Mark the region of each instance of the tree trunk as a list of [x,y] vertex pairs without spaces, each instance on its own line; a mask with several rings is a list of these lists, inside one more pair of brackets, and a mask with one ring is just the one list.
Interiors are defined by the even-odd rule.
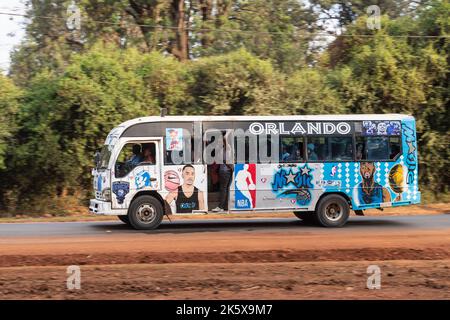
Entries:
[[187,60],[189,57],[188,36],[188,32],[186,27],[185,14],[185,5],[184,0],[173,0],[171,7],[171,19],[175,28],[174,31],[174,38],[170,42],[169,49],[170,53],[174,55],[178,60],[183,61]]
[[[201,13],[202,21],[201,27],[204,29],[211,29],[212,27],[212,18],[213,0],[199,0]],[[207,48],[211,45],[213,38],[209,31],[202,31],[201,43],[203,47],[203,48]]]

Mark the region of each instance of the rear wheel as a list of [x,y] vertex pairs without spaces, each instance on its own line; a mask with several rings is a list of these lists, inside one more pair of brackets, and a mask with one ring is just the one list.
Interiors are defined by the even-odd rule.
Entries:
[[142,195],[144,196],[140,196],[133,201],[129,209],[128,216],[130,224],[133,228],[140,230],[151,230],[157,228],[160,224],[163,218],[163,208],[159,200],[151,196],[147,195]]
[[124,223],[129,225],[130,224],[129,219],[127,215],[118,215],[119,220],[120,220]]
[[315,222],[315,213],[311,211],[294,211],[294,215],[301,220],[307,223],[310,223]]
[[340,227],[344,226],[348,219],[350,210],[349,205],[345,198],[339,195],[335,194],[331,194],[321,199],[317,207],[315,216],[317,221],[321,226],[328,227]]

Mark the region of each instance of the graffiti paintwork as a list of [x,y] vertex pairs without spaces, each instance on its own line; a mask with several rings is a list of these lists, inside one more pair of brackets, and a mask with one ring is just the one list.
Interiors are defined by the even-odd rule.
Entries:
[[147,187],[151,187],[151,176],[149,172],[147,171],[141,171],[136,174],[135,181],[135,185],[137,190]]
[[[357,134],[365,136],[375,135],[398,136],[402,133],[402,154],[393,161],[359,162],[355,161],[271,164],[234,164],[233,179],[230,184],[230,207],[234,210],[277,209],[294,209],[299,208],[310,211],[314,210],[319,199],[324,193],[335,192],[347,195],[351,202],[353,210],[419,203],[417,144],[414,120],[405,121],[363,121]],[[208,206],[207,166],[203,164],[194,165],[195,177],[193,182],[195,197],[193,202],[190,193],[185,194],[176,204],[177,197],[167,197],[171,194],[180,194],[180,190],[185,182],[182,175],[183,165],[161,165],[159,171],[149,166],[139,166],[126,177],[114,180],[114,170],[95,174],[94,187],[98,193],[111,185],[112,209],[126,209],[138,192],[145,190],[155,190],[165,199],[171,200],[169,205],[172,213],[188,213],[198,209],[211,210]],[[175,151],[179,136],[174,133],[169,147]],[[108,137],[108,142],[115,143],[116,132]],[[176,128],[177,133],[184,129]],[[203,200],[199,201],[199,193]],[[199,203],[203,202],[203,209]]]
[[391,201],[391,196],[387,189],[375,181],[375,166],[373,162],[362,162],[360,165],[360,171],[362,182],[357,186],[358,192],[358,197],[359,203],[363,204],[382,203]]
[[372,135],[400,135],[401,133],[400,131],[401,125],[400,121],[363,121],[363,135],[369,136]]
[[166,169],[163,174],[164,179],[163,181],[164,185],[161,194],[172,214],[184,214],[191,213],[196,210],[206,210],[207,199],[206,171],[203,165],[176,165],[172,166],[166,166]]

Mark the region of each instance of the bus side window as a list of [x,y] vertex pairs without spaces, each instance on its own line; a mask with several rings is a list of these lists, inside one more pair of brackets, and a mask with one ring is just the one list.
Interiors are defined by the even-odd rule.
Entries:
[[310,161],[325,160],[329,160],[327,159],[328,149],[328,144],[325,138],[323,137],[310,137],[307,144],[308,160]]
[[331,160],[344,161],[349,161],[353,160],[353,141],[352,137],[329,137],[330,141],[331,149]]
[[401,152],[401,142],[400,137],[388,137],[382,136],[372,137],[368,137],[356,136],[356,160],[370,160],[374,161],[379,160],[395,160]]
[[119,154],[115,163],[115,177],[120,178],[124,177],[130,173],[135,167],[142,165],[156,165],[156,144],[152,142],[144,143],[129,143],[125,144]]
[[389,159],[394,161],[401,152],[400,142],[400,138],[398,137],[391,137],[390,136],[389,141],[390,154]]
[[365,138],[360,136],[357,136],[356,139],[356,152],[355,156],[356,160],[366,160],[367,158],[366,146],[365,142]]
[[390,159],[389,152],[389,147],[388,138],[386,137],[366,137],[367,141],[366,145],[367,147],[367,159],[375,161],[376,160],[385,160]]
[[279,162],[300,162],[304,160],[304,137],[297,137],[281,136],[280,139],[281,143],[280,144],[280,153]]

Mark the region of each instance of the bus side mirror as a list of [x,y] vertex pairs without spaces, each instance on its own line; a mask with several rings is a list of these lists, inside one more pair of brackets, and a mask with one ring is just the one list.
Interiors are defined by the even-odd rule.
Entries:
[[100,158],[101,156],[99,151],[97,150],[94,155],[95,167],[98,168],[100,162]]

